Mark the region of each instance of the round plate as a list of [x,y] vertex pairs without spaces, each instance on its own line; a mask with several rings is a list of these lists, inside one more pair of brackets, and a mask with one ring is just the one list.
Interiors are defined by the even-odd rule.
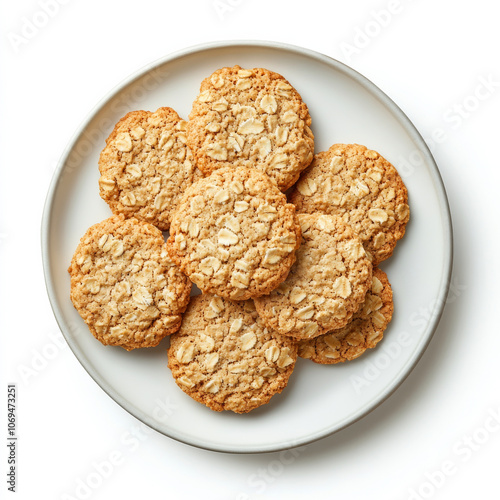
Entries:
[[[258,42],[222,42],[198,46],[175,53],[141,70],[110,92],[90,114],[69,144],[57,168],[48,193],[42,223],[43,263],[49,297],[58,323],[71,349],[90,375],[111,398],[144,423],[171,438],[199,447],[218,451],[248,453],[280,450],[314,441],[343,428],[370,412],[397,388],[419,360],[435,330],[445,303],[452,263],[452,241],[451,220],[445,192],[437,167],[421,136],[406,116],[382,91],[360,74],[339,62],[310,50],[278,43]],[[80,238],[91,225],[110,216],[111,212],[98,193],[98,157],[113,126],[127,112],[138,109],[153,110],[163,106],[173,107],[186,120],[202,80],[216,69],[236,64],[245,67],[263,67],[284,75],[299,92],[309,107],[317,152],[325,150],[335,143],[360,143],[379,152],[396,166],[408,188],[411,217],[405,237],[399,243],[392,257],[381,265],[388,275],[394,290],[395,313],[382,342],[355,361],[326,367],[300,358],[286,389],[268,404],[245,415],[213,411],[191,399],[177,387],[167,366],[167,338],[156,348],[127,352],[121,348],[103,346],[92,336],[70,301],[70,282],[67,269]]]

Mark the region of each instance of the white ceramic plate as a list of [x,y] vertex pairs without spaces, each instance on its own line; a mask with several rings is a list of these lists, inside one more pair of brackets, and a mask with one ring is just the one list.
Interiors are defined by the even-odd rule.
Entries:
[[[275,451],[311,442],[344,428],[368,413],[389,396],[402,382],[420,358],[435,330],[445,303],[452,263],[452,243],[451,222],[445,191],[436,165],[422,138],[404,113],[380,90],[363,76],[329,57],[298,47],[266,42],[223,42],[194,47],[171,55],[141,70],[109,93],[92,112],[71,141],[58,166],[48,193],[42,224],[43,263],[49,297],[58,323],[71,349],[94,380],[120,405],[144,423],[171,438],[206,449],[230,452],[254,452]],[[109,208],[98,195],[98,157],[108,135],[119,118],[129,111],[137,109],[154,110],[162,106],[170,106],[186,119],[202,79],[220,67],[236,65],[244,67],[264,67],[284,75],[298,90],[310,109],[317,153],[338,142],[356,142],[378,151],[397,167],[409,190],[411,217],[404,240],[400,241],[393,256],[380,266],[387,272],[394,290],[395,314],[382,342],[357,360],[341,365],[323,366],[299,359],[288,387],[268,404],[245,415],[212,411],[188,397],[175,384],[167,366],[167,338],[156,348],[128,352],[118,347],[104,347],[92,336],[69,300],[70,284],[67,268],[80,238],[89,226],[110,216]]]

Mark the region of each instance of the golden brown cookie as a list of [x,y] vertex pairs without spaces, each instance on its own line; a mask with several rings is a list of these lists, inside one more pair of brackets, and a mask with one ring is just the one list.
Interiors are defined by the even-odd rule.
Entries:
[[345,222],[349,224],[360,237],[374,266],[391,256],[397,241],[404,236],[406,225],[409,219],[408,193],[404,183],[393,165],[383,158],[380,154],[361,145],[353,144],[334,144],[329,150],[315,155],[313,162],[303,173],[290,198],[291,202],[295,204],[298,212],[310,213],[319,212],[341,216]]
[[284,335],[290,336],[297,340],[317,337],[333,329],[340,328],[348,323],[365,299],[365,295],[371,284],[372,267],[360,240],[353,231],[340,217],[321,214],[298,214],[302,235],[302,243],[297,252],[297,259],[285,281],[269,294],[254,299],[259,315],[267,326]]
[[167,249],[171,257],[198,287],[205,293],[214,293],[233,300],[244,300],[268,293],[285,279],[295,259],[295,253],[300,244],[300,228],[293,204],[287,203],[286,197],[269,177],[255,169],[237,168],[222,168],[197,182],[187,190],[174,215],[167,244]]
[[93,335],[104,345],[117,345],[129,350],[141,347],[154,347],[166,336],[174,332],[180,327],[181,315],[188,303],[192,284],[169,259],[161,231],[150,224],[120,215],[111,217],[89,228],[80,241],[68,269],[71,279],[71,299],[75,307],[88,326]]
[[168,365],[178,386],[189,396],[216,411],[228,410],[238,413],[246,413],[268,402],[274,394],[280,393],[287,384],[297,358],[297,344],[266,328],[262,323],[256,312],[252,301],[233,302],[211,294],[205,294],[193,297],[186,311],[180,330],[171,337],[168,352]]
[[108,204],[114,214],[121,214],[151,223],[163,231],[169,228],[172,214],[185,188],[203,175],[194,166],[194,160],[190,151],[186,144],[186,121],[182,120],[174,110],[166,106],[154,112],[144,111],[131,111],[119,121],[106,141],[106,146],[99,157],[99,167],[101,175],[99,181],[100,195]]
[[327,364],[334,364],[355,359],[364,353],[368,348],[373,348],[382,340],[384,332],[392,318],[393,310],[393,299],[391,286],[385,273],[380,268],[374,268],[371,287],[361,308],[355,315],[350,323],[342,328],[312,339],[299,342],[299,356],[310,359],[316,363]]
[[194,154],[198,168],[207,175],[219,168],[240,166],[258,168],[276,181],[283,192],[295,183],[303,169],[312,161],[314,149],[314,138],[310,128],[311,120],[308,109],[298,92],[281,75],[262,68],[244,69],[238,66],[219,69],[201,83],[200,92],[193,105],[188,124],[188,143]]

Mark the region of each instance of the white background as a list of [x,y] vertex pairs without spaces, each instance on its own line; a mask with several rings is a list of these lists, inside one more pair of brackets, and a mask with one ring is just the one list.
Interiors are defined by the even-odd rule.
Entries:
[[[1,343],[0,437],[7,433],[6,384],[17,383],[18,471],[16,494],[7,491],[7,449],[3,443],[0,458],[0,496],[24,499],[196,498],[241,500],[270,498],[421,499],[498,498],[498,467],[500,463],[500,330],[498,326],[499,160],[500,72],[498,14],[489,0],[461,3],[450,0],[364,0],[341,2],[282,0],[144,0],[137,2],[110,0],[27,0],[2,2],[0,47],[1,75],[0,279]],[[54,168],[72,134],[99,100],[128,75],[171,52],[204,42],[237,39],[273,40],[307,47],[342,61],[368,77],[401,107],[428,141],[447,189],[453,219],[455,254],[451,293],[441,321],[427,352],[402,386],[382,405],[360,421],[337,434],[286,453],[231,455],[201,450],[176,442],[147,428],[123,410],[94,383],[61,338],[45,292],[40,249],[40,224],[44,201]]]

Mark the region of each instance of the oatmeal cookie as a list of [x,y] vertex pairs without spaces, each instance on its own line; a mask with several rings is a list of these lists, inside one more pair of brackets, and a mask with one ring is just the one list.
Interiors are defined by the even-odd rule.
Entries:
[[244,69],[238,66],[219,69],[201,83],[200,92],[193,104],[188,123],[188,145],[192,150],[198,167],[206,176],[221,167],[238,166],[258,168],[276,181],[283,192],[294,184],[302,171],[312,161],[314,150],[314,137],[310,128],[311,120],[308,109],[298,92],[281,75],[262,68]]
[[256,308],[264,323],[281,334],[290,336],[297,340],[313,338],[346,325],[363,302],[367,291],[371,285],[372,267],[360,240],[348,225],[339,217],[320,214],[298,214],[302,235],[302,243],[297,252],[297,259],[285,281],[269,294],[255,299]]
[[293,204],[287,203],[286,197],[266,175],[255,169],[237,168],[222,168],[197,182],[187,190],[174,215],[167,244],[167,249],[171,257],[198,287],[205,293],[214,293],[231,300],[244,300],[268,293],[284,280],[295,260],[295,253],[300,244],[300,227]]
[[180,330],[171,337],[168,352],[168,365],[178,386],[186,393],[197,401],[216,411],[228,410],[238,413],[246,413],[268,402],[274,394],[279,393],[286,387],[297,358],[297,348],[296,343],[271,331],[264,326],[256,312],[252,301],[233,302],[211,294],[206,294],[193,297],[186,311]]
[[378,268],[374,268],[371,287],[361,308],[355,315],[350,323],[341,329],[335,330],[316,338],[299,342],[299,356],[310,359],[316,363],[327,364],[334,364],[355,359],[362,355],[368,348],[373,348],[382,340],[384,332],[392,318],[393,310],[393,299],[391,286],[385,272]]
[[377,265],[384,260],[391,256],[398,240],[403,237],[409,217],[408,195],[407,190],[395,167],[376,152],[361,145],[353,144],[334,144],[328,151],[319,153],[315,156],[311,165],[304,171],[289,200],[297,206],[297,212],[310,213],[319,212],[341,216],[345,222],[349,224],[360,237],[373,265]]
[[71,300],[92,333],[102,344],[120,346],[127,350],[155,346],[166,336],[174,332],[180,327],[181,315],[188,304],[191,287],[191,283],[169,259],[161,231],[150,224],[120,215],[111,217],[89,228],[80,241],[75,252],[68,270],[71,280]]
[[99,182],[100,195],[108,204],[114,214],[121,214],[151,223],[163,231],[169,228],[172,214],[185,188],[203,175],[194,166],[194,160],[190,151],[186,144],[186,121],[182,120],[174,110],[165,106],[154,112],[144,111],[131,111],[119,121],[106,141],[106,145],[99,158],[99,168],[101,175]]

